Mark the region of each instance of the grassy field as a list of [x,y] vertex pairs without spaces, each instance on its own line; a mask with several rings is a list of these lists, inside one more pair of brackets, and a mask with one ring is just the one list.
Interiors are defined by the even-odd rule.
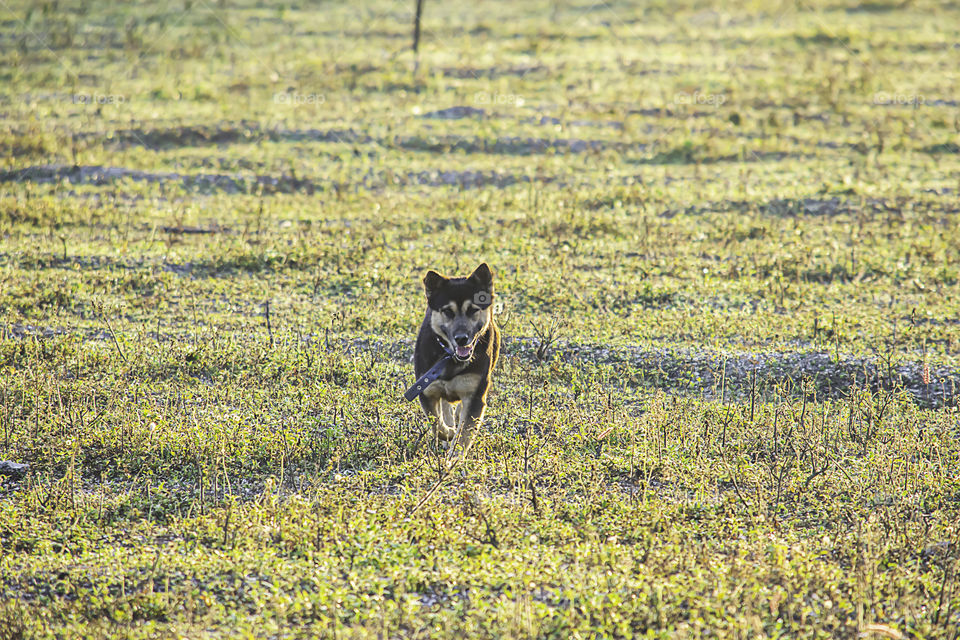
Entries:
[[[957,638],[960,633],[960,284],[960,4],[929,1],[665,2],[426,2],[419,62],[410,53],[413,0],[362,3],[195,0],[168,3],[0,0],[0,458],[31,465],[25,476],[0,475],[0,638],[434,637]],[[412,380],[412,346],[425,306],[420,280],[426,268],[464,274],[485,259],[495,269],[505,344],[486,424],[467,460],[448,476],[419,407],[400,398]]]

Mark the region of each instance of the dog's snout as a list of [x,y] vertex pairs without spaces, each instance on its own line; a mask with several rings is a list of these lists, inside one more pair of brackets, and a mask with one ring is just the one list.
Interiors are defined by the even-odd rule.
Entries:
[[454,337],[455,343],[456,341],[457,346],[466,346],[469,342],[469,336],[465,333],[457,333]]

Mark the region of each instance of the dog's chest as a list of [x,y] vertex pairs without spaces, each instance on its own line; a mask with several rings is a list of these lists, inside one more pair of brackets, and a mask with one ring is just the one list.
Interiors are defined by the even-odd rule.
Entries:
[[427,397],[436,398],[442,398],[450,402],[458,401],[471,396],[475,394],[482,378],[479,374],[473,373],[461,374],[447,381],[443,380],[438,380],[432,383],[425,389],[424,393]]

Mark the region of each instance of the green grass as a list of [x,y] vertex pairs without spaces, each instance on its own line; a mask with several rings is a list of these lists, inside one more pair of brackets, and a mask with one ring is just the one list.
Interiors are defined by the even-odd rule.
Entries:
[[[413,3],[126,2],[0,2],[0,459],[31,463],[25,479],[0,476],[0,639],[88,637],[723,637],[959,637],[958,542],[960,514],[960,226],[955,5],[929,2],[673,3],[426,3],[418,70],[409,51]],[[425,307],[419,279],[427,268],[463,274],[485,259],[495,268],[505,340],[486,425],[468,459],[447,477],[419,407],[400,398],[412,379],[412,344]]]

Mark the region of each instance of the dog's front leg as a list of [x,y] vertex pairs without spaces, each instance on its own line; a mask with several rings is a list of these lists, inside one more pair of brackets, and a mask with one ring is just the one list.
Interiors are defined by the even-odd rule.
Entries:
[[432,420],[433,439],[446,442],[451,440],[455,437],[456,431],[452,418],[452,410],[447,402],[443,400],[437,395],[431,394],[429,386],[427,392],[420,396],[421,404],[425,412]]
[[456,432],[457,436],[448,453],[448,457],[452,458],[458,455],[459,448],[465,457],[472,443],[476,431],[482,422],[486,404],[483,397],[476,396],[463,399],[459,408],[459,424]]
[[455,434],[457,423],[456,418],[456,414],[459,410],[459,405],[456,405],[444,399],[440,400],[441,417],[443,426],[453,434]]

